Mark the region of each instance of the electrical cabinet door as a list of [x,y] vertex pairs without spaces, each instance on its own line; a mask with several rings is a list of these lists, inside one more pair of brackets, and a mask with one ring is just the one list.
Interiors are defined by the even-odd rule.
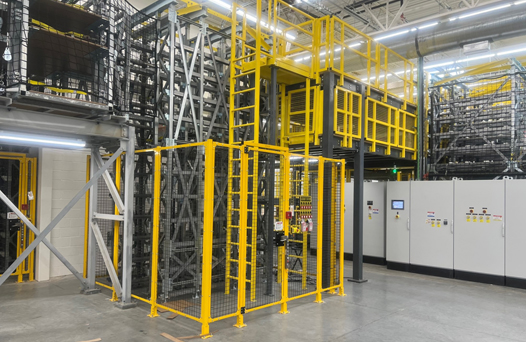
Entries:
[[409,250],[410,232],[409,228],[410,208],[410,189],[413,182],[387,182],[386,209],[386,261],[409,264]]
[[385,258],[385,208],[386,182],[364,182],[364,202],[363,235],[364,239],[363,244],[363,255],[376,257]]
[[454,225],[454,270],[504,276],[504,218],[504,180],[484,180],[482,181],[454,181]]
[[505,239],[506,240],[505,251],[506,262],[505,265],[505,277],[520,278],[526,279],[526,221],[525,217],[526,189],[526,180],[505,180],[506,188]]
[[354,182],[350,182],[344,184],[345,197],[344,198],[345,209],[344,218],[344,225],[345,229],[344,236],[344,252],[351,254],[353,253],[353,216]]
[[424,182],[413,182],[411,189],[411,213],[410,226],[411,230],[410,239],[410,264],[424,266],[448,269],[453,269],[453,237],[454,239],[453,230],[453,181],[426,181]]

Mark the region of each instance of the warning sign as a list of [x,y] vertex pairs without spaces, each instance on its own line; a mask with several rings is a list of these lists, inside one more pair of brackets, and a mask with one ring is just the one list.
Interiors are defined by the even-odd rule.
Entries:
[[277,221],[279,222],[275,222],[275,231],[283,231],[283,222],[281,221]]
[[435,218],[435,212],[432,212],[428,211],[427,213],[427,217],[430,218]]
[[379,209],[373,209],[373,214],[379,214]]
[[18,219],[18,217],[15,212],[8,212],[7,215],[7,219],[9,220],[13,220]]
[[493,220],[496,221],[503,221],[503,216],[501,215],[493,215]]

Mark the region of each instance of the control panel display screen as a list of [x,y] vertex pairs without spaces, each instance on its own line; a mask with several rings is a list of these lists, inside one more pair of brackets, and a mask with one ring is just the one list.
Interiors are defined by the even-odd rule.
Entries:
[[392,200],[391,210],[404,210],[404,200]]

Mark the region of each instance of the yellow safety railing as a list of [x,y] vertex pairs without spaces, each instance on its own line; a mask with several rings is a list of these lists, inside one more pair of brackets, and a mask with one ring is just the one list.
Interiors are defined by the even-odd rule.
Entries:
[[331,69],[341,76],[367,84],[367,95],[370,96],[371,88],[375,88],[383,92],[385,102],[389,94],[411,104],[416,104],[416,85],[414,81],[414,64],[372,38],[336,17],[325,18],[320,19],[325,25],[319,25],[321,30],[327,30],[324,34],[328,39],[321,47],[319,55],[320,61],[318,72],[322,72]]
[[389,105],[371,98],[367,98],[366,103],[365,132],[366,144],[370,146],[370,151],[391,155],[395,151],[399,152],[399,157],[403,158],[416,159],[416,151],[417,119],[416,115]]
[[[157,147],[135,153],[149,153],[153,159],[153,183],[151,241],[151,255],[149,295],[131,296],[150,305],[151,309],[150,317],[158,316],[158,308],[173,312],[201,323],[201,337],[210,337],[210,323],[229,318],[236,318],[238,327],[244,327],[244,314],[279,304],[281,313],[288,313],[287,305],[289,301],[315,294],[317,302],[321,302],[323,292],[344,294],[343,279],[343,246],[344,236],[343,217],[345,161],[320,157],[308,157],[292,154],[283,148],[253,143],[241,145],[220,144],[210,140],[205,142],[167,147]],[[158,274],[171,253],[181,253],[177,249],[167,250],[160,246],[160,234],[171,230],[164,219],[170,194],[160,192],[167,185],[163,170],[171,153],[177,161],[178,156],[196,152],[200,170],[196,177],[202,184],[200,192],[193,200],[196,207],[202,208],[202,229],[196,229],[200,234],[197,255],[202,256],[194,261],[192,270],[197,270],[192,281],[198,280],[199,297],[189,297],[188,292],[176,291],[167,297],[159,292],[164,285]],[[251,166],[250,161],[257,153],[260,163],[266,163],[270,157],[275,158],[275,201],[273,210],[258,206],[257,210],[270,210],[269,214],[275,225],[275,234],[282,233],[289,241],[275,248],[277,260],[273,263],[272,282],[275,293],[269,297],[263,289],[268,275],[260,272],[260,260],[254,257],[259,243],[257,239],[261,229],[266,230],[257,219],[259,212],[252,212],[250,202],[261,195],[258,191],[262,173]],[[331,164],[331,215],[330,226],[324,228],[323,220],[324,196],[324,169]],[[229,227],[225,230],[224,223],[216,221],[221,205],[228,205],[230,214],[225,217]],[[180,189],[185,187],[183,180],[196,179],[174,171]],[[323,248],[330,248],[330,259],[328,263],[323,259]],[[293,204],[294,216],[289,220],[286,216],[289,204]],[[322,285],[323,274],[327,274],[325,267],[329,267],[329,281]],[[323,242],[325,228],[331,231],[330,240]],[[96,282],[100,286],[113,290],[108,283]],[[227,163],[231,155],[238,159],[237,163]],[[118,255],[119,246],[115,243],[114,257]],[[229,184],[222,191],[217,184]],[[225,239],[226,235],[235,235],[237,239]],[[116,241],[108,241],[111,246]],[[226,170],[222,165],[229,165]],[[118,241],[118,233],[114,235]]]

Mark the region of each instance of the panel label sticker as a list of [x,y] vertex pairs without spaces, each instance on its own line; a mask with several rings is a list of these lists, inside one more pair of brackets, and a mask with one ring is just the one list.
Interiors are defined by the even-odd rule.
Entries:
[[428,211],[427,213],[427,217],[430,218],[434,218],[435,216],[435,212]]
[[503,221],[503,216],[501,215],[493,215],[493,220],[496,221]]
[[275,222],[275,231],[283,231],[283,223],[282,221],[279,221]]
[[7,215],[7,219],[10,220],[14,220],[18,219],[18,217],[15,212],[8,212]]
[[372,213],[375,214],[379,214],[379,209],[373,209]]

